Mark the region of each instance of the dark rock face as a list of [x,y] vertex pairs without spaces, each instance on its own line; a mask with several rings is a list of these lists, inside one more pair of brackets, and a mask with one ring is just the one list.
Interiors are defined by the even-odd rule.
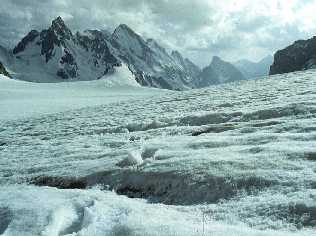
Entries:
[[65,24],[61,17],[59,17],[52,21],[52,23],[51,27],[47,30],[42,31],[40,35],[41,45],[42,45],[41,54],[45,56],[47,62],[54,56],[53,53],[55,46],[59,46],[63,45],[65,48],[65,40],[71,40],[73,37],[72,33],[68,27]]
[[13,50],[13,54],[18,54],[20,52],[24,51],[27,44],[34,41],[36,37],[40,36],[39,35],[39,32],[35,30],[33,30],[27,34],[18,44]]
[[68,50],[64,49],[64,51],[65,55],[61,58],[60,63],[63,64],[75,65],[75,63],[76,65],[75,60],[73,56]]
[[41,51],[41,55],[44,55],[46,59],[46,64],[53,56],[54,45],[60,46],[60,42],[54,32],[50,30],[46,30],[41,32],[40,37],[41,43],[38,43],[42,46]]
[[95,67],[100,66],[100,64],[112,67],[115,66],[119,66],[120,64],[119,60],[111,53],[109,47],[108,43],[106,39],[108,36],[103,33],[103,32],[96,30],[90,30],[86,31],[89,33],[94,37],[89,37],[85,35],[82,35],[78,33],[76,35],[76,40],[81,46],[85,48],[86,51],[89,51],[89,49],[93,52],[94,56],[94,57],[99,60],[95,60]]
[[297,41],[293,44],[286,48],[277,52],[274,56],[274,62],[270,69],[270,75],[286,73],[316,68],[316,36],[311,39],[307,40],[301,40]]
[[70,40],[73,36],[71,31],[65,24],[62,18],[60,16],[56,18],[56,19],[52,21],[52,26],[51,24],[50,30],[54,32],[55,34],[60,36],[60,39],[61,41],[66,40]]
[[1,62],[0,63],[0,74],[2,74],[8,77],[10,77],[10,75],[5,68]]
[[84,180],[75,178],[67,177],[63,177],[45,176],[38,176],[40,177],[36,177],[30,181],[33,184],[37,186],[44,186],[55,187],[61,189],[85,189],[87,186],[86,182]]
[[66,49],[64,49],[64,56],[62,56],[60,60],[60,64],[64,66],[64,68],[57,71],[57,75],[62,78],[65,79],[72,78],[76,78],[78,75],[78,67],[76,62],[72,54]]
[[72,39],[72,34],[70,30],[65,24],[61,17],[58,17],[58,18],[52,21],[52,24],[50,28],[39,33],[38,31],[34,30],[33,30],[25,37],[19,43],[14,49],[13,52],[14,54],[18,54],[24,51],[25,50],[27,45],[35,40],[39,37],[39,39],[36,44],[41,47],[41,55],[45,56],[47,62],[54,56],[53,53],[55,46],[61,46],[65,40],[69,40]]
[[75,39],[75,42],[82,47],[88,52],[92,53],[93,60],[93,64],[95,68],[103,68],[103,74],[98,77],[97,79],[101,78],[104,75],[114,72],[114,67],[118,67],[121,66],[121,62],[113,55],[110,49],[110,45],[109,45],[107,32],[104,32],[96,30],[88,30],[84,32],[89,35],[81,34],[77,32]]

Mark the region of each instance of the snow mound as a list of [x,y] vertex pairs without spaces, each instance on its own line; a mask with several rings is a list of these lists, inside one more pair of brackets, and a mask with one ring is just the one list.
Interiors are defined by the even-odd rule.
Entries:
[[145,162],[143,160],[140,152],[136,150],[133,150],[128,152],[128,156],[122,161],[117,165],[121,167],[137,166],[141,165]]
[[12,80],[12,79],[8,77],[3,75],[4,74],[0,74],[0,80]]
[[0,74],[0,120],[7,120],[34,117],[77,109],[88,107],[92,107],[112,103],[117,103],[121,101],[137,99],[139,97],[143,98],[165,93],[164,90],[155,89],[140,87],[126,66],[121,66],[116,73],[99,80],[71,82],[67,83],[33,83],[11,79]]
[[136,81],[134,76],[130,70],[128,68],[126,64],[124,64],[120,67],[116,68],[116,70],[113,74],[109,75],[107,75],[101,78],[102,82],[104,82],[104,86],[108,88],[117,87],[141,87]]
[[139,165],[143,163],[143,160],[140,153],[137,151],[130,151],[128,154],[127,160],[130,165]]

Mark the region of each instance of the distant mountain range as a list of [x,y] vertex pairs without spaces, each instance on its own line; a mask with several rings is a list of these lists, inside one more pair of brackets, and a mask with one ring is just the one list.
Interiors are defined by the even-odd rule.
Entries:
[[270,75],[287,73],[297,71],[312,69],[316,69],[316,37],[306,40],[300,40],[295,42],[291,45],[277,52],[274,57],[274,62],[270,69]]
[[225,83],[232,82],[240,80],[245,80],[246,78],[235,66],[230,63],[223,60],[216,56],[213,59],[211,64],[203,69],[200,75],[198,86],[199,87],[206,87],[212,85],[220,84]]
[[249,79],[261,77],[269,75],[270,66],[273,64],[273,57],[270,55],[257,62],[258,63],[247,60],[241,60],[234,63],[234,64],[243,74],[247,79]]
[[23,38],[13,50],[7,50],[1,46],[0,51],[0,60],[5,71],[9,71],[13,78],[34,82],[52,82],[94,80],[116,73],[117,69],[125,64],[140,85],[173,90],[183,90],[247,79],[250,75],[241,73],[237,67],[228,62],[223,61],[218,57],[214,57],[212,63],[202,70],[188,59],[183,57],[177,50],[169,53],[153,39],[145,40],[126,25],[120,25],[111,33],[104,30],[89,30],[73,33],[66,25],[62,18],[58,17],[54,20],[49,28],[41,31],[32,30]]

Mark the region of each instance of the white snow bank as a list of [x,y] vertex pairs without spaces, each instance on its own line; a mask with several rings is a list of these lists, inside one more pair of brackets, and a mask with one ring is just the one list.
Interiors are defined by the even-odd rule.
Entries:
[[128,154],[127,160],[130,165],[141,165],[143,162],[143,160],[141,156],[140,152],[139,152],[136,150],[132,151],[131,150]]
[[203,216],[203,212],[200,207],[181,207],[167,206],[160,204],[149,204],[142,200],[134,199],[129,199],[123,196],[119,196],[112,192],[102,191],[97,189],[83,190],[59,190],[52,188],[25,186],[0,187],[0,209],[6,209],[7,214],[4,214],[7,223],[3,226],[4,230],[4,236],[19,235],[27,236],[32,235],[54,236],[57,235],[79,235],[86,236],[109,235],[154,235],[176,236],[180,235],[193,236],[209,235],[216,236],[306,236],[313,235],[314,231],[310,230],[302,230],[298,232],[282,231],[277,232],[272,230],[261,231],[250,228],[243,224],[229,225],[220,221],[216,222]]
[[0,80],[12,80],[12,79],[8,77],[3,75],[4,74],[0,74]]
[[7,120],[31,117],[60,112],[87,107],[102,105],[121,101],[147,97],[165,93],[163,90],[139,87],[134,79],[134,82],[128,73],[126,66],[110,77],[94,81],[62,83],[52,84],[54,83],[32,83],[14,80],[8,78],[4,76],[0,76],[0,120]]
[[144,162],[143,160],[140,152],[136,150],[132,150],[134,151],[129,151],[127,156],[124,160],[119,163],[118,162],[118,166],[123,167],[138,166],[143,164]]
[[131,72],[125,64],[124,64],[120,67],[116,68],[116,69],[115,73],[111,75],[107,75],[101,78],[104,82],[105,87],[111,88],[112,87],[142,87],[136,82],[135,78]]

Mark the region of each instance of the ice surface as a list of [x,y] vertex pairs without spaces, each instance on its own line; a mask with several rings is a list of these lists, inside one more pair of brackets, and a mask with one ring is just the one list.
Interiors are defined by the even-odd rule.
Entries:
[[[39,85],[0,79],[0,112],[7,117],[0,122],[0,232],[7,236],[16,235],[216,235],[259,235],[306,236],[316,235],[316,91],[316,71],[306,71],[251,81],[247,81],[183,92],[168,92],[128,86],[111,87],[103,81]],[[124,160],[130,159],[129,152],[134,151],[134,158],[145,161],[136,165],[121,165]],[[45,106],[48,100],[57,105],[55,110]],[[27,110],[27,116],[21,116],[22,110]],[[27,106],[29,97],[34,106]]]
[[134,99],[138,97],[144,97],[162,94],[165,91],[154,89],[147,89],[140,87],[127,71],[126,66],[120,67],[115,75],[111,75],[95,81],[49,84],[42,83],[38,84],[9,79],[4,76],[0,75],[0,120],[4,120],[17,119],[38,116],[86,107],[90,107],[126,100]]
[[6,225],[6,230],[3,236],[12,235],[43,235],[47,236],[66,235],[141,235],[205,235],[224,236],[228,235],[239,236],[249,235],[250,236],[298,236],[296,235],[308,236],[312,235],[313,231],[307,229],[297,232],[269,230],[263,231],[252,229],[243,224],[231,224],[206,218],[203,212],[203,207],[198,206],[194,207],[168,206],[160,204],[149,204],[143,200],[133,199],[129,199],[123,196],[119,196],[112,192],[102,191],[96,188],[88,190],[71,190],[65,191],[52,188],[26,186],[20,185],[19,188],[13,187],[0,187],[1,193],[5,192],[7,194],[0,194],[0,200],[1,204],[5,203],[14,213],[15,217],[11,219],[10,223]]

